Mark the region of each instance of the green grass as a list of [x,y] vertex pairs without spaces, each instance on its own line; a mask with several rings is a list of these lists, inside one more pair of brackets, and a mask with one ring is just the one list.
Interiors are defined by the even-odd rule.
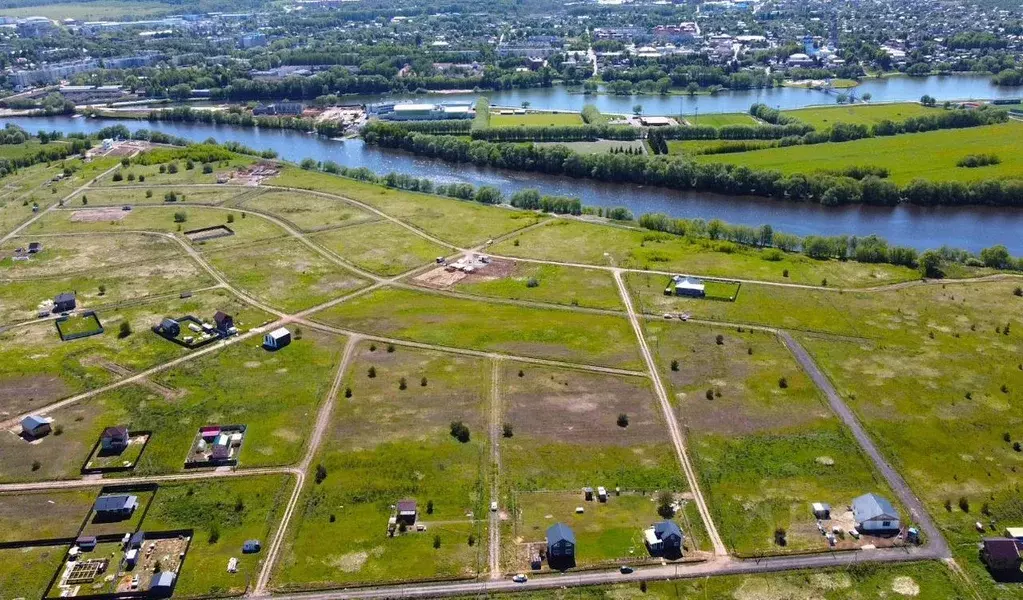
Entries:
[[758,124],[753,117],[745,113],[712,113],[710,114],[686,116],[684,118],[690,123],[695,126],[704,126],[719,127],[731,125],[747,125],[752,126]]
[[862,104],[807,108],[795,110],[785,111],[784,114],[809,124],[820,130],[826,129],[836,123],[843,123],[869,126],[884,120],[900,122],[912,117],[928,114],[933,114],[942,110],[937,108],[927,107],[915,102],[882,104]]
[[212,265],[225,275],[229,281],[271,305],[289,312],[294,312],[311,307],[364,286],[367,282],[352,272],[316,252],[297,239],[288,238],[211,252],[208,257]]
[[[89,202],[88,206],[161,205],[168,204],[164,196],[169,192],[173,192],[178,196],[178,205],[199,204],[220,205],[229,200],[241,196],[247,196],[258,191],[251,188],[236,186],[229,186],[204,188],[200,187],[178,187],[170,185],[159,186],[155,183],[150,184],[147,179],[146,183],[128,182],[141,187],[122,188],[102,186],[91,188],[86,192]],[[75,205],[78,198],[72,201],[69,205]]]
[[631,268],[681,272],[699,275],[799,283],[818,285],[825,277],[830,285],[858,287],[915,279],[919,277],[918,272],[909,268],[885,265],[815,260],[800,254],[766,252],[728,242],[696,239],[645,230],[560,219],[543,226],[535,228],[494,245],[490,250],[495,254],[518,257]]
[[[698,162],[717,162],[748,166],[752,168],[777,170],[785,174],[804,173],[855,166],[878,166],[890,169],[890,180],[904,185],[916,177],[937,181],[969,181],[985,179],[1017,178],[1023,175],[1023,155],[1016,151],[1023,128],[1023,124],[1014,121],[1005,124],[856,140],[849,142],[791,146],[740,153],[697,157]],[[957,162],[967,154],[996,154],[1003,161],[997,165],[973,169],[956,167]],[[910,155],[914,160],[905,160]]]
[[78,335],[99,334],[102,330],[102,326],[97,315],[93,314],[77,314],[68,316],[65,320],[57,320],[56,326],[61,335],[65,338]]
[[[288,474],[229,478],[213,482],[176,483],[161,485],[143,524],[143,529],[153,531],[191,528],[196,531],[175,590],[175,597],[199,597],[240,595],[253,585],[263,561],[272,536],[279,525],[282,510],[295,484]],[[242,554],[241,546],[248,539],[261,540],[264,549],[262,554]],[[226,567],[230,558],[238,558],[238,573],[228,573]],[[218,534],[215,542],[210,539],[213,530]]]
[[[485,269],[481,280],[474,277],[465,279],[453,286],[453,290],[488,297],[517,299],[610,310],[620,310],[624,307],[612,276],[606,271],[522,262],[514,264],[513,270],[509,276],[496,279],[486,279]],[[530,281],[537,284],[530,288]]]
[[[31,204],[38,203],[41,211],[59,200],[117,162],[112,159],[100,158],[84,164],[80,159],[69,159],[50,165],[40,164],[21,169],[17,173],[0,178],[0,233],[7,233],[34,215]],[[53,177],[62,174],[64,167],[74,169],[72,175],[55,182],[51,181]]]
[[17,565],[17,568],[8,568],[0,569],[0,598],[41,598],[45,592],[51,578],[63,561],[67,551],[66,546],[38,546],[28,548],[0,549],[0,561],[5,565]]
[[[276,589],[299,589],[371,583],[466,577],[486,568],[486,523],[466,517],[468,511],[480,518],[486,515],[483,488],[489,459],[486,426],[486,398],[489,389],[488,366],[482,359],[397,347],[390,353],[383,344],[362,342],[343,383],[352,392],[351,399],[339,398],[320,452],[313,464],[325,466],[326,477],[321,484],[309,477],[271,584]],[[388,537],[386,530],[393,503],[406,498],[418,501],[419,523],[426,523],[427,530]],[[450,435],[449,424],[456,420],[464,422],[470,430],[470,441],[462,444]],[[441,547],[433,548],[434,535],[441,537]],[[399,390],[399,379],[407,379],[407,389]],[[376,377],[367,376],[372,366]]]
[[[771,334],[657,320],[646,322],[647,339],[656,357],[658,367],[669,386],[683,425],[689,433],[690,445],[719,533],[731,550],[745,556],[829,549],[826,539],[819,534],[809,505],[814,502],[829,502],[837,514],[857,496],[873,491],[895,500],[881,478],[876,475],[856,444],[824,402],[810,379],[803,373],[780,341]],[[783,548],[774,544],[774,531],[779,527],[786,529],[788,545]],[[853,546],[850,537],[839,546]],[[712,399],[706,398],[706,391],[713,390]],[[677,361],[678,370],[672,369],[672,361]],[[721,345],[714,338],[723,335]]]
[[401,289],[382,289],[363,295],[313,315],[316,320],[361,332],[372,333],[445,346],[507,353],[626,368],[642,368],[633,333],[625,317],[583,314],[566,310],[533,308],[447,297],[438,294]]
[[[103,235],[48,237],[16,237],[0,245],[0,267],[5,278],[33,278],[66,275],[77,272],[102,269],[162,259],[184,254],[180,246],[172,240],[158,236],[133,233],[118,235]],[[29,242],[40,242],[43,246],[42,251],[30,256],[30,260],[18,261],[11,259],[16,248],[28,248]]]
[[338,195],[368,204],[453,244],[468,247],[533,224],[545,217],[532,212],[511,210],[505,208],[488,206],[431,195],[402,191],[322,173],[310,172],[287,166],[280,175],[270,182],[274,185],[316,190]]
[[[202,184],[216,184],[219,174],[231,174],[241,167],[246,167],[256,162],[253,158],[239,156],[231,160],[213,163],[213,173],[203,173],[202,165],[195,161],[193,169],[187,169],[185,159],[176,159],[162,164],[158,163],[149,165],[145,165],[134,163],[127,167],[122,167],[101,179],[96,185],[116,187],[135,186]],[[166,167],[173,161],[178,165],[178,173],[170,173]],[[113,175],[119,171],[122,176],[122,181],[113,181]],[[128,174],[135,174],[136,180],[131,182],[128,178]],[[137,181],[140,176],[144,177],[144,182]],[[164,174],[159,171],[162,165],[165,170]],[[246,190],[239,186],[238,193]],[[222,184],[225,188],[234,184]]]
[[675,155],[694,156],[708,154],[713,154],[715,149],[719,148],[732,147],[740,144],[744,147],[754,146],[757,148],[770,148],[777,143],[772,140],[671,140],[667,142],[670,155]]
[[556,126],[583,125],[584,123],[580,114],[572,113],[531,113],[516,115],[500,115],[499,110],[491,109],[490,127],[545,126]]
[[91,509],[96,497],[96,491],[92,489],[62,491],[58,490],[0,495],[0,541],[4,542],[51,539],[74,537],[86,516]]
[[240,201],[230,203],[242,208],[270,213],[291,223],[296,227],[305,231],[312,231],[356,224],[378,219],[377,215],[340,200],[332,199],[299,192],[285,191],[268,191],[256,195],[246,194]]
[[450,248],[439,245],[391,221],[379,221],[342,228],[318,234],[312,239],[324,247],[363,269],[384,276],[395,276],[420,266],[434,261],[436,257],[450,255]]
[[100,0],[95,2],[79,3],[61,3],[32,5],[0,10],[0,15],[14,17],[44,16],[54,19],[72,18],[85,21],[100,20],[113,20],[117,18],[130,16],[136,18],[166,13],[175,9],[174,5],[153,1],[136,2],[127,7],[124,3],[111,0]]

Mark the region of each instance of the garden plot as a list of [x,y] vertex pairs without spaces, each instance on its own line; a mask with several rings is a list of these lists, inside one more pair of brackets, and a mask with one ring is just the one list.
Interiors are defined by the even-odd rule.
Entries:
[[451,253],[451,249],[435,243],[399,225],[389,221],[370,222],[318,234],[312,239],[334,253],[364,269],[383,276],[395,276],[434,261],[438,256],[445,256]]
[[[358,345],[319,455],[314,459],[316,477],[309,477],[273,578],[275,588],[291,590],[374,583],[471,577],[486,569],[486,503],[484,483],[489,467],[486,398],[489,392],[489,364],[481,359],[365,342]],[[397,518],[398,501],[415,501],[417,516],[389,532],[388,519]],[[464,424],[467,438],[464,442],[452,435],[452,422]]]
[[[501,368],[499,396],[506,436],[501,438],[501,505],[507,509],[503,523],[505,569],[512,572],[528,568],[532,552],[543,542],[546,529],[559,521],[573,528],[577,541],[576,562],[580,567],[620,560],[645,560],[650,558],[643,544],[643,529],[664,518],[658,514],[658,492],[666,492],[683,508],[674,516],[686,536],[690,552],[705,542],[702,525],[689,499],[688,488],[649,383],[644,377],[629,378],[520,364],[508,360]],[[586,501],[582,488],[608,489],[608,502]]]
[[[739,331],[671,321],[647,321],[645,329],[660,370],[670,386],[682,424],[686,429],[704,492],[723,540],[738,555],[756,555],[829,549],[829,542],[822,536],[810,507],[813,502],[829,503],[838,517],[855,497],[872,491],[893,501],[895,497],[824,402],[810,379],[801,370],[775,335],[757,331]],[[837,538],[836,548],[853,548],[864,544],[889,545],[892,539],[844,536]],[[842,531],[848,531],[853,524],[845,522]]]
[[287,311],[294,311],[309,308],[362,287],[368,283],[345,268],[327,259],[298,240],[289,238],[270,242],[214,252],[209,255],[210,262],[232,282],[269,304]]
[[268,213],[281,218],[291,223],[296,227],[305,231],[313,231],[357,224],[378,219],[378,216],[339,199],[327,198],[299,191],[278,191],[274,190],[239,198],[232,206]]

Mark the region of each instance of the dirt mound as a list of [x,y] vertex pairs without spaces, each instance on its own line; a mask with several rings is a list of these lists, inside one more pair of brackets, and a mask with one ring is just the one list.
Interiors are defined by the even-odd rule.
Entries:
[[120,208],[104,208],[100,209],[96,209],[78,210],[74,211],[71,217],[71,222],[85,222],[89,223],[98,222],[121,221],[129,214],[129,211],[125,211]]

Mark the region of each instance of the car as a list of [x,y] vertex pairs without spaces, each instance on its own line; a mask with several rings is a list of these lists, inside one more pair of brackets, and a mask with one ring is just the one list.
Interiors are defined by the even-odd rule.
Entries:
[[513,575],[512,581],[518,583],[524,583],[528,581],[528,578],[523,574],[518,574],[514,576]]
[[621,565],[619,569],[620,573],[625,574],[630,574],[634,572],[633,568],[627,565]]
[[132,590],[137,590],[139,586],[140,580],[140,578],[138,574],[137,574],[132,577],[130,585]]
[[490,510],[495,513],[498,509],[498,502],[496,501],[492,501],[490,505]]

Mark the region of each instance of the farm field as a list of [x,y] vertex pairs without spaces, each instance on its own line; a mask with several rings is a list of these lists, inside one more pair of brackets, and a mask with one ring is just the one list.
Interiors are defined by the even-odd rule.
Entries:
[[528,226],[546,218],[533,212],[509,210],[505,208],[486,206],[470,202],[392,189],[322,173],[311,172],[288,166],[269,183],[275,185],[315,190],[337,195],[370,205],[377,209],[402,220],[449,243],[468,247]]
[[498,109],[491,109],[490,127],[544,126],[560,126],[583,125],[584,122],[580,114],[572,113],[535,113],[502,115]]
[[784,114],[809,124],[820,130],[826,129],[836,123],[843,123],[869,126],[884,120],[900,122],[912,117],[939,112],[944,109],[927,107],[915,102],[906,103],[878,104],[862,104],[835,106],[824,106],[784,111]]
[[709,113],[711,114],[685,116],[684,118],[693,126],[702,126],[719,127],[731,125],[756,125],[757,121],[751,116],[745,113]]
[[155,1],[145,1],[134,4],[129,8],[122,3],[111,0],[102,0],[85,4],[75,3],[59,3],[22,6],[2,9],[0,15],[13,17],[46,16],[52,19],[60,19],[71,18],[85,21],[102,20],[108,20],[129,15],[139,17],[154,15],[174,10],[172,4],[166,4]]
[[[773,334],[681,323],[677,321],[648,321],[645,325],[647,339],[656,356],[659,370],[671,389],[681,423],[688,432],[705,493],[711,505],[714,519],[726,544],[738,554],[747,556],[828,550],[828,541],[819,533],[810,506],[813,502],[829,503],[837,515],[857,496],[871,492],[893,499],[883,480],[874,474],[869,463],[783,345]],[[778,527],[786,532],[786,546],[774,542]],[[838,547],[853,547],[853,539],[843,536]]]
[[815,260],[800,254],[765,252],[727,242],[688,238],[665,233],[563,219],[559,219],[502,241],[491,247],[491,252],[498,255],[637,269],[673,270],[696,275],[740,278],[819,285],[824,278],[833,286],[861,287],[891,283],[919,278],[919,272],[905,267],[848,262]]
[[239,197],[230,204],[239,208],[254,210],[268,213],[283,219],[304,231],[313,231],[357,224],[378,219],[377,215],[340,200],[322,197],[300,192],[286,191],[266,191],[261,193],[257,190]]
[[624,317],[585,314],[559,309],[544,309],[448,297],[434,293],[389,288],[371,292],[312,315],[315,320],[365,333],[370,333],[451,347],[529,355],[551,359],[625,368],[641,368],[633,332]]
[[[391,349],[380,343],[360,342],[344,380],[345,393],[335,408],[322,449],[313,463],[325,469],[322,482],[309,477],[271,584],[277,590],[293,590],[352,584],[470,577],[486,568],[486,527],[480,516],[486,514],[483,482],[488,473],[487,410],[489,366],[484,360],[402,347]],[[389,536],[386,528],[396,502],[405,499],[417,501],[417,524],[425,525],[425,532],[412,527]],[[468,428],[469,439],[462,443],[450,434],[450,423],[460,421]],[[399,387],[402,380],[407,382],[406,390]]]
[[367,282],[346,268],[335,263],[313,250],[297,239],[286,238],[210,252],[208,256],[210,262],[234,284],[273,306],[291,312],[309,308],[364,286]]
[[[511,262],[511,272],[505,277],[488,278],[484,269],[480,278],[468,278],[454,285],[452,289],[465,293],[489,297],[516,299],[609,310],[623,310],[621,299],[611,274],[606,271],[522,262]],[[492,264],[502,266],[507,263],[500,261]]]
[[[742,165],[753,168],[777,170],[784,174],[804,173],[855,166],[877,166],[890,169],[889,179],[903,185],[916,177],[936,181],[965,181],[1019,177],[1023,172],[1023,157],[1016,150],[1019,138],[1023,131],[1023,123],[1011,121],[1004,124],[855,140],[848,142],[793,146],[730,154],[697,157],[698,162],[716,162]],[[959,160],[970,154],[996,154],[1001,160],[1000,164],[977,168],[964,168],[956,166]],[[905,156],[913,156],[915,160],[904,160]]]
[[422,265],[433,262],[438,256],[445,256],[451,253],[450,248],[435,243],[393,222],[381,220],[376,222],[366,223],[321,233],[311,238],[322,246],[346,260],[366,270],[382,276],[396,276]]
[[[642,542],[642,529],[659,519],[655,498],[658,491],[671,491],[679,502],[686,500],[687,484],[675,456],[656,399],[647,379],[589,373],[503,361],[500,365],[499,395],[503,422],[511,427],[512,436],[501,438],[501,505],[507,507],[508,517],[503,516],[504,570],[514,572],[528,568],[529,553],[527,544],[543,542],[546,529],[558,521],[573,527],[577,540],[576,561],[579,566],[605,563],[616,559],[643,560],[648,556]],[[703,529],[695,510],[688,506],[676,516],[691,548],[703,541]],[[584,501],[581,488],[603,486],[611,492],[607,503]],[[625,427],[617,423],[623,413],[628,419]],[[575,513],[578,506],[586,508],[583,514]]]

